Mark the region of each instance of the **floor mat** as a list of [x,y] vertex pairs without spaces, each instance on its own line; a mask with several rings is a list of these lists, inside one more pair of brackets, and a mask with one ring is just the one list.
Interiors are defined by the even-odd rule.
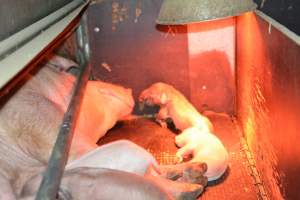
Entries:
[[[258,191],[250,174],[250,170],[248,168],[248,163],[240,141],[240,137],[235,124],[229,116],[217,114],[210,114],[208,116],[214,125],[215,133],[221,140],[224,144],[228,151],[230,156],[229,170],[221,179],[208,186],[203,194],[198,199],[205,200],[227,199],[230,200],[254,200],[259,199],[257,195]],[[173,164],[175,160],[175,155],[177,148],[174,143],[174,138],[176,134],[168,129],[162,128],[152,120],[143,118],[133,118],[133,119],[120,122],[112,129],[99,141],[99,145],[105,144],[109,142],[121,139],[128,139],[143,147],[153,154],[160,164]]]

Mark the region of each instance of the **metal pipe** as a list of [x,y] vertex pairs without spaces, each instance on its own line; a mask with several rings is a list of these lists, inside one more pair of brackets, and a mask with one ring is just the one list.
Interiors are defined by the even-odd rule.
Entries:
[[[80,50],[79,56],[81,64],[81,68],[69,106],[64,116],[63,121],[48,163],[48,166],[44,175],[36,197],[37,200],[43,199],[44,200],[52,200],[56,198],[59,187],[66,163],[67,163],[69,150],[70,148],[74,130],[75,126],[74,122],[78,115],[81,102],[85,88],[87,82],[90,74],[91,68],[88,62],[89,55],[89,51],[86,51],[86,48],[82,48],[79,44]],[[84,30],[84,24],[81,24],[77,31],[77,38],[83,38],[84,43],[87,43],[87,39],[86,32],[82,30]]]

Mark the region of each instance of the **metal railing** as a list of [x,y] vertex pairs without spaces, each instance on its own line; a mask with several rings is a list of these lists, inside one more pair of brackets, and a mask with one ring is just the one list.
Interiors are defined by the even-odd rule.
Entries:
[[47,168],[45,172],[36,197],[37,200],[43,199],[47,200],[51,200],[56,198],[58,193],[59,187],[66,163],[67,163],[68,157],[69,152],[73,136],[75,125],[74,121],[75,121],[78,115],[82,99],[86,84],[89,78],[91,68],[89,64],[89,49],[86,28],[86,17],[85,14],[82,18],[80,25],[76,31],[77,40],[78,46],[78,57],[80,61],[80,70],[71,100],[68,108],[65,114],[53,149],[49,160]]

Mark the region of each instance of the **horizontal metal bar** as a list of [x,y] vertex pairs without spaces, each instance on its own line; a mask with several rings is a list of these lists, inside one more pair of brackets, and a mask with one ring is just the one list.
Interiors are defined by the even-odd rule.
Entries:
[[[17,47],[15,45],[20,46],[12,52],[0,60],[0,88],[4,87],[7,83],[11,80],[21,71],[25,68],[27,64],[31,62],[35,57],[53,41],[54,41],[57,36],[62,33],[67,26],[75,19],[86,6],[90,1],[77,0],[67,5],[68,9],[65,8],[49,18],[47,17],[20,32],[12,36],[6,40],[0,42],[0,54]],[[64,16],[67,12],[71,12],[65,16]],[[25,44],[21,43],[25,41],[27,42]],[[24,40],[21,39],[24,35]],[[31,38],[32,35],[35,38]],[[7,45],[7,48],[3,47]],[[76,9],[73,7],[77,6]],[[73,11],[69,11],[73,9]]]

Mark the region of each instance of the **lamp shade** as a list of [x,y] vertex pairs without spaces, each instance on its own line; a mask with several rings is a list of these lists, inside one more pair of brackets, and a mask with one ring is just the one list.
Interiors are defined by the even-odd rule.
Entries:
[[183,24],[194,23],[216,19],[239,15],[245,12],[251,11],[256,9],[257,5],[251,0],[164,0],[161,7],[159,15],[156,21],[158,24],[173,25],[178,25]]

